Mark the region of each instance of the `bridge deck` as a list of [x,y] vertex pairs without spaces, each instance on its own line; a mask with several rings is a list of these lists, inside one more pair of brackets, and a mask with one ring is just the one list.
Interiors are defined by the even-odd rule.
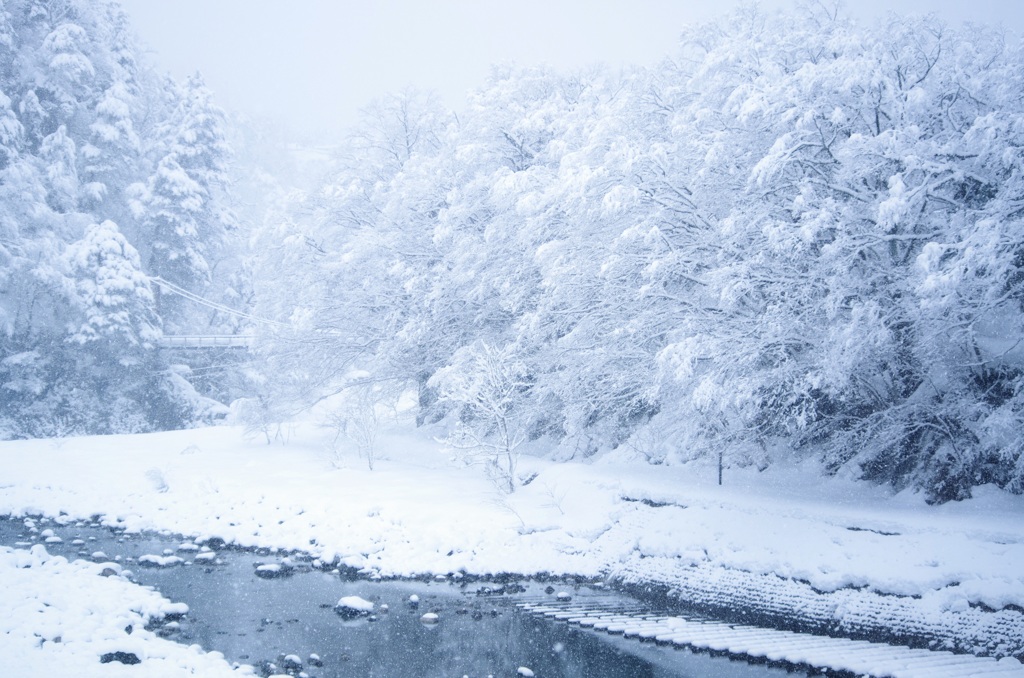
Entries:
[[253,337],[248,335],[171,335],[164,336],[157,340],[157,344],[160,348],[193,349],[239,348],[248,348],[252,346]]

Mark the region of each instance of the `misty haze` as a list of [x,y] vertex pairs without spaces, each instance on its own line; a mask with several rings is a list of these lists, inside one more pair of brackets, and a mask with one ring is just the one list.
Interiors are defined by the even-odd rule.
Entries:
[[1024,47],[1024,13],[1012,0],[716,3],[660,0],[498,4],[477,2],[283,3],[238,0],[0,0],[0,655],[10,676],[585,677],[751,676],[1024,677]]

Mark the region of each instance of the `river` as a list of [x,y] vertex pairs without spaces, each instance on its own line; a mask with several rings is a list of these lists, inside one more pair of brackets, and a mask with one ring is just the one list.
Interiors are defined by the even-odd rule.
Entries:
[[[63,541],[45,544],[50,553],[89,560],[97,550],[131,570],[135,582],[154,587],[172,601],[186,603],[191,611],[182,619],[159,626],[157,630],[171,639],[222,652],[229,661],[250,664],[265,675],[287,671],[322,678],[361,677],[384,678],[486,676],[517,676],[522,667],[543,678],[653,678],[713,676],[743,678],[793,675],[784,669],[647,643],[543,619],[519,611],[514,602],[563,596],[637,609],[640,603],[603,587],[566,581],[488,581],[476,578],[433,580],[371,580],[344,576],[302,554],[234,549],[217,543],[201,547],[174,535],[126,534],[91,523],[65,524],[40,519],[32,532],[22,519],[0,519],[0,544],[22,548],[41,541],[42,530],[49,529]],[[373,615],[346,619],[334,609],[342,597],[357,597],[373,604]],[[186,562],[163,567],[143,566],[144,557],[179,558]],[[427,612],[437,616],[435,624],[421,621]]]

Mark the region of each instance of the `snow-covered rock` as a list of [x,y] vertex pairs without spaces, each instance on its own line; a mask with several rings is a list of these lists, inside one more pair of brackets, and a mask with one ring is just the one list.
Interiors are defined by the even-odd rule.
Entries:
[[148,554],[139,557],[137,562],[140,566],[147,567],[167,568],[183,564],[185,560],[176,556],[164,556],[152,554]]
[[120,564],[111,562],[101,563],[101,568],[100,575],[104,577],[122,575],[124,571],[123,568]]
[[369,616],[374,611],[374,603],[357,596],[345,596],[338,600],[334,610],[341,616],[346,619],[352,619]]
[[279,563],[274,563],[260,564],[255,567],[255,572],[256,576],[266,579],[273,579],[291,576],[294,572],[294,568],[290,563],[284,562]]

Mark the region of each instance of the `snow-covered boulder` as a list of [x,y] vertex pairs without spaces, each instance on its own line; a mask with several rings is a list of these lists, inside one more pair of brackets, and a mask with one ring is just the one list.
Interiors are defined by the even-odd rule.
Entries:
[[341,616],[346,619],[351,619],[368,616],[374,611],[374,603],[357,596],[345,596],[340,599],[335,607],[335,611]]
[[122,566],[116,563],[105,563],[101,566],[104,568],[100,571],[100,575],[105,577],[122,575],[123,570]]
[[175,556],[164,556],[152,554],[148,554],[139,557],[137,562],[140,566],[160,568],[172,567],[184,563],[182,558]]
[[266,579],[272,579],[288,577],[294,574],[294,567],[290,562],[275,563],[259,564],[255,567],[255,572],[256,576]]

